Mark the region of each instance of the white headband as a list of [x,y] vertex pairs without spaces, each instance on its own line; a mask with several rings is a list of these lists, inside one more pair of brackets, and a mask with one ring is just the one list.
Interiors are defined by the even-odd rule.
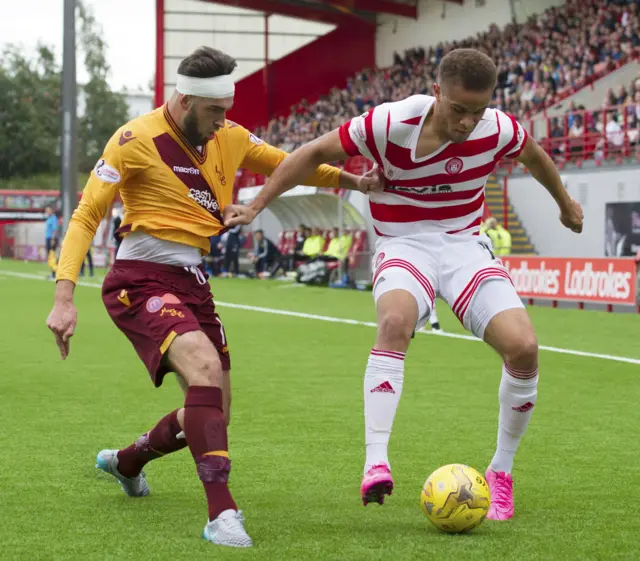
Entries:
[[208,78],[198,78],[177,74],[176,85],[176,90],[180,93],[186,95],[191,95],[200,97],[220,99],[221,98],[233,97],[235,92],[235,85],[231,75],[224,75]]

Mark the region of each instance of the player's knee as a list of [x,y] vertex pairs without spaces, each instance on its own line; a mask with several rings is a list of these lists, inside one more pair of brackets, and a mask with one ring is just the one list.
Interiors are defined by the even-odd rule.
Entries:
[[194,361],[193,367],[186,374],[185,378],[189,386],[195,385],[202,386],[209,386],[222,387],[222,370],[220,361],[214,348],[214,353],[208,352],[203,352],[203,355]]
[[202,332],[189,332],[176,337],[169,350],[168,359],[172,367],[184,381],[187,386],[209,386],[222,387],[222,367],[217,351],[206,335]]
[[512,335],[504,357],[506,363],[515,368],[522,370],[532,370],[537,368],[538,358],[538,343],[536,335],[532,328],[528,328],[516,332]]
[[408,320],[406,316],[401,311],[395,310],[389,310],[380,316],[378,331],[379,339],[383,339],[388,344],[404,344],[408,345],[416,323]]

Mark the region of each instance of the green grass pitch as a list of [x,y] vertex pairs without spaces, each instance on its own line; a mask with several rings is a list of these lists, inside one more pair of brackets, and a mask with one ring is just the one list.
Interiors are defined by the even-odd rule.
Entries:
[[[2,358],[0,438],[0,560],[191,560],[208,559],[313,560],[498,559],[640,559],[640,445],[640,365],[541,351],[539,400],[530,427],[517,455],[515,469],[516,517],[505,523],[487,521],[467,536],[440,535],[420,513],[420,489],[429,473],[443,464],[461,461],[483,471],[494,452],[497,424],[500,359],[482,343],[418,334],[407,357],[404,391],[389,449],[397,488],[384,506],[362,506],[359,496],[363,457],[362,377],[375,332],[372,328],[219,306],[229,339],[233,365],[233,404],[230,430],[231,486],[256,546],[250,550],[219,549],[199,538],[206,520],[205,499],[188,449],[146,466],[151,496],[129,500],[112,479],[93,468],[98,449],[125,447],[169,411],[181,405],[182,395],[173,377],[156,391],[128,341],[112,324],[103,307],[98,287],[79,286],[75,291],[80,320],[68,361],[62,362],[45,321],[52,305],[53,283],[44,281],[45,268],[6,260],[0,263],[0,354]],[[640,359],[640,316],[534,308],[529,310],[543,345]],[[375,320],[369,293],[315,288],[283,288],[281,283],[235,279],[212,281],[218,301],[367,321]],[[444,330],[463,334],[461,326],[442,302],[438,309]],[[7,275],[15,271],[39,275],[40,280]]]

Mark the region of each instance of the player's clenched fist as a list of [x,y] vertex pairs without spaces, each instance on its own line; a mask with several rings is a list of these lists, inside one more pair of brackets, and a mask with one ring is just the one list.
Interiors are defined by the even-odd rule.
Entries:
[[577,233],[582,232],[584,215],[581,205],[570,197],[565,207],[561,209],[560,219],[562,224],[566,227]]
[[359,178],[358,186],[358,190],[364,194],[368,194],[372,192],[378,192],[384,190],[386,184],[386,180],[384,176],[384,172],[376,165],[368,172]]
[[57,345],[60,351],[61,356],[63,360],[69,355],[69,348],[70,338],[74,333],[77,320],[77,311],[72,301],[56,301],[52,310],[47,319],[47,327],[54,333]]
[[223,211],[223,216],[224,226],[231,228],[240,225],[248,225],[255,219],[256,213],[248,206],[244,205],[232,204],[225,207]]

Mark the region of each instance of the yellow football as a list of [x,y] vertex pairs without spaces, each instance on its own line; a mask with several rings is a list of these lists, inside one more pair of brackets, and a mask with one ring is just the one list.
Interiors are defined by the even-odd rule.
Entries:
[[467,532],[479,525],[485,518],[491,503],[490,491],[485,479],[477,470],[466,465],[460,464],[449,464],[436,469],[427,479],[421,493],[421,507],[426,517],[441,531],[449,533],[460,533]]

